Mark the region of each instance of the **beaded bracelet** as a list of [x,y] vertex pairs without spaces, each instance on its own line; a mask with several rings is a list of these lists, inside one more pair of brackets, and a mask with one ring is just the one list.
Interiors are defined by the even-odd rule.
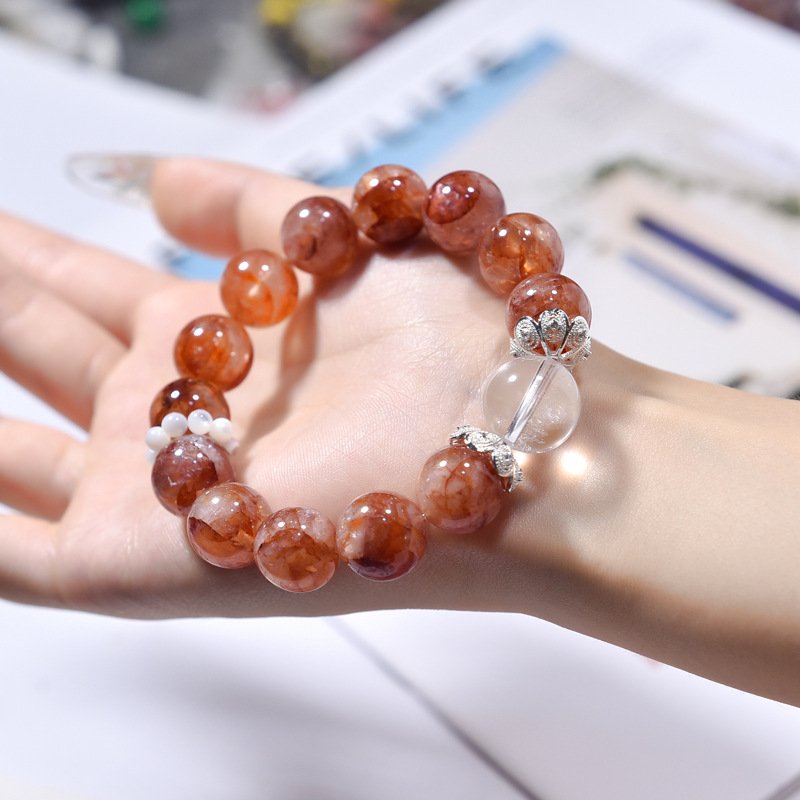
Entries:
[[[178,335],[173,355],[181,378],[164,387],[150,406],[151,427],[146,436],[156,497],[170,512],[185,517],[188,542],[202,559],[221,568],[240,568],[255,563],[267,579],[280,588],[298,593],[318,589],[330,580],[340,559],[363,578],[380,581],[395,579],[409,572],[424,554],[429,524],[447,532],[470,533],[491,522],[523,475],[513,452],[546,452],[562,444],[574,430],[580,413],[580,395],[570,369],[590,354],[591,309],[585,294],[575,282],[560,274],[564,250],[556,230],[542,217],[526,213],[505,214],[505,203],[498,187],[480,172],[460,171],[443,176],[428,190],[420,176],[405,167],[385,164],[362,175],[355,187],[351,210],[332,197],[314,196],[293,205],[280,226],[284,257],[265,250],[245,251],[230,260],[221,279],[221,299],[230,316],[207,314],[189,322]],[[253,348],[245,326],[273,326],[293,313],[299,299],[295,267],[321,277],[338,276],[354,265],[360,232],[377,244],[393,244],[414,238],[424,227],[431,240],[447,253],[477,252],[481,274],[494,292],[508,296],[506,322],[511,341],[511,359],[494,370],[484,385],[483,402],[487,430],[464,424],[453,432],[448,446],[434,453],[421,468],[417,502],[383,490],[358,496],[343,512],[336,526],[315,509],[294,507],[272,513],[263,497],[237,481],[228,455],[236,447],[224,392],[242,383],[252,364]]]

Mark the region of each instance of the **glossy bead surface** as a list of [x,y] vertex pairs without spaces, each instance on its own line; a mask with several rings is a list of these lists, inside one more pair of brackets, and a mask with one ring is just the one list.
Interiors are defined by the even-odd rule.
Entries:
[[430,523],[444,531],[454,533],[469,533],[477,530],[491,522],[499,513],[506,495],[503,479],[495,471],[490,454],[477,452],[464,445],[455,445],[443,449],[432,455],[424,465],[419,478],[418,499],[421,510]]
[[146,445],[152,450],[157,452],[164,448],[171,441],[171,437],[167,431],[165,431],[163,427],[159,425],[150,428],[147,433],[145,439]]
[[476,248],[483,234],[504,214],[505,204],[501,193],[496,184],[483,174],[472,171],[456,171],[443,176],[430,189],[423,213],[424,224],[431,240],[445,251],[454,252],[464,252]]
[[278,254],[265,250],[250,250],[239,254],[230,260],[225,269],[220,282],[221,299],[228,313],[241,324],[256,327],[261,327],[276,324],[290,315],[296,307],[298,298],[298,283],[296,275],[290,263]]
[[210,314],[196,318],[186,325],[178,335],[174,350],[174,360],[179,373],[185,377],[190,377],[212,383],[224,391],[231,389],[240,384],[249,372],[253,357],[253,348],[250,338],[242,324],[229,317],[215,314]]
[[526,452],[547,452],[559,446],[573,433],[579,419],[581,406],[579,389],[570,371],[554,359],[535,356],[513,359],[501,365],[489,377],[483,389],[483,405],[487,429],[503,437],[515,449]]
[[183,435],[187,432],[188,424],[187,416],[179,412],[172,411],[164,415],[161,421],[161,427],[165,434],[170,438],[176,438]]
[[188,514],[195,500],[199,494],[217,484],[234,480],[234,473],[228,455],[222,447],[205,436],[187,435],[174,440],[160,451],[156,457],[151,475],[152,485],[157,498],[171,513],[184,516]]
[[215,566],[231,569],[246,567],[254,562],[253,547],[257,531],[270,510],[264,498],[245,485],[234,482],[225,482],[209,488],[197,496],[188,514],[186,526],[188,540],[193,549],[202,559]]
[[409,572],[425,553],[427,524],[419,508],[408,498],[385,492],[374,492],[360,496],[349,505],[338,522],[336,538],[339,555],[356,573],[365,578],[378,581],[395,579]]
[[381,244],[389,244],[404,241],[416,235],[423,226],[422,213],[427,196],[427,187],[419,175],[406,167],[395,165],[381,165],[365,173],[355,185],[352,204],[353,219],[359,230],[369,238]]
[[357,229],[347,208],[340,202],[330,197],[316,196],[301,201],[291,208],[284,219],[280,230],[283,251],[288,259],[300,269],[318,276],[335,277],[345,272],[354,264],[357,252]]
[[203,435],[209,433],[213,422],[213,418],[209,412],[204,409],[196,409],[189,414],[187,421],[189,431],[194,434]]
[[522,316],[529,316],[536,319],[543,310],[559,308],[565,312],[570,319],[581,315],[591,325],[591,306],[586,295],[576,282],[565,276],[558,274],[541,274],[525,279],[515,287],[508,299],[506,314],[506,322],[509,335],[513,337],[516,323]]
[[221,391],[214,385],[191,378],[180,378],[166,385],[155,397],[150,407],[150,422],[152,426],[159,425],[167,414],[174,412],[180,413],[186,417],[196,409],[205,409],[214,417],[230,417],[229,407]]
[[233,428],[230,420],[223,417],[218,417],[213,420],[208,431],[209,436],[216,442],[224,446],[228,444],[233,438]]
[[508,295],[520,281],[533,275],[543,273],[560,273],[564,263],[564,254],[562,242],[556,230],[546,219],[530,213],[513,213],[502,217],[482,236],[478,249],[479,264],[483,278],[493,291],[501,295]]
[[318,589],[327,583],[334,574],[338,561],[336,546],[336,531],[332,522],[314,509],[302,508],[285,508],[266,518],[258,531],[254,546],[256,563],[263,575],[272,583],[282,589],[293,592],[309,592]]

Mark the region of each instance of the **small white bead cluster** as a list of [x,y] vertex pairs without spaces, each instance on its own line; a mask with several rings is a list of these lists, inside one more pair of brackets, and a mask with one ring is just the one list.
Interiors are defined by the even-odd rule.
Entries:
[[208,435],[211,439],[225,448],[229,453],[233,453],[238,446],[238,441],[233,438],[232,423],[228,418],[223,417],[213,418],[209,411],[202,409],[196,409],[187,416],[177,412],[171,412],[164,416],[160,425],[149,428],[144,440],[148,448],[147,459],[152,465],[158,453],[174,439],[184,435],[187,431],[197,435]]

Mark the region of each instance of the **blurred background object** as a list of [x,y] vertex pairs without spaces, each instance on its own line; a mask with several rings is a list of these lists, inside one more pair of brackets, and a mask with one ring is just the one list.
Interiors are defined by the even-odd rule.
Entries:
[[731,0],[734,5],[759,15],[771,21],[794,30],[800,32],[800,2],[796,0]]
[[62,54],[104,69],[117,70],[122,67],[122,44],[113,27],[95,20],[85,12],[66,3],[53,0],[0,0],[0,26],[27,40]]
[[447,0],[205,0],[0,0],[0,26],[30,41],[85,62],[240,109],[269,113],[283,108],[307,87],[325,78]]
[[[235,108],[260,113],[281,111],[309,86],[320,82],[448,0],[195,0],[0,0],[0,25],[22,37],[75,59]],[[779,24],[800,31],[800,0],[723,0]]]

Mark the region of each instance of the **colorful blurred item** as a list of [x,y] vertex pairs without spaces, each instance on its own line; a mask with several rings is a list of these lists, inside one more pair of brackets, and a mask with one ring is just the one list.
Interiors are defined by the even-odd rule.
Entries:
[[127,0],[125,6],[127,15],[132,25],[141,30],[146,31],[153,31],[159,29],[164,22],[165,16],[165,4],[164,0]]
[[223,105],[259,113],[271,113],[284,109],[314,82],[323,79],[448,0],[226,0],[0,0],[0,27],[28,41],[79,61],[204,98]]
[[321,80],[436,7],[442,5],[445,0],[261,0],[259,9],[261,18],[274,44],[299,72],[311,80]]
[[734,5],[756,14],[776,23],[800,32],[800,0],[731,0]]

